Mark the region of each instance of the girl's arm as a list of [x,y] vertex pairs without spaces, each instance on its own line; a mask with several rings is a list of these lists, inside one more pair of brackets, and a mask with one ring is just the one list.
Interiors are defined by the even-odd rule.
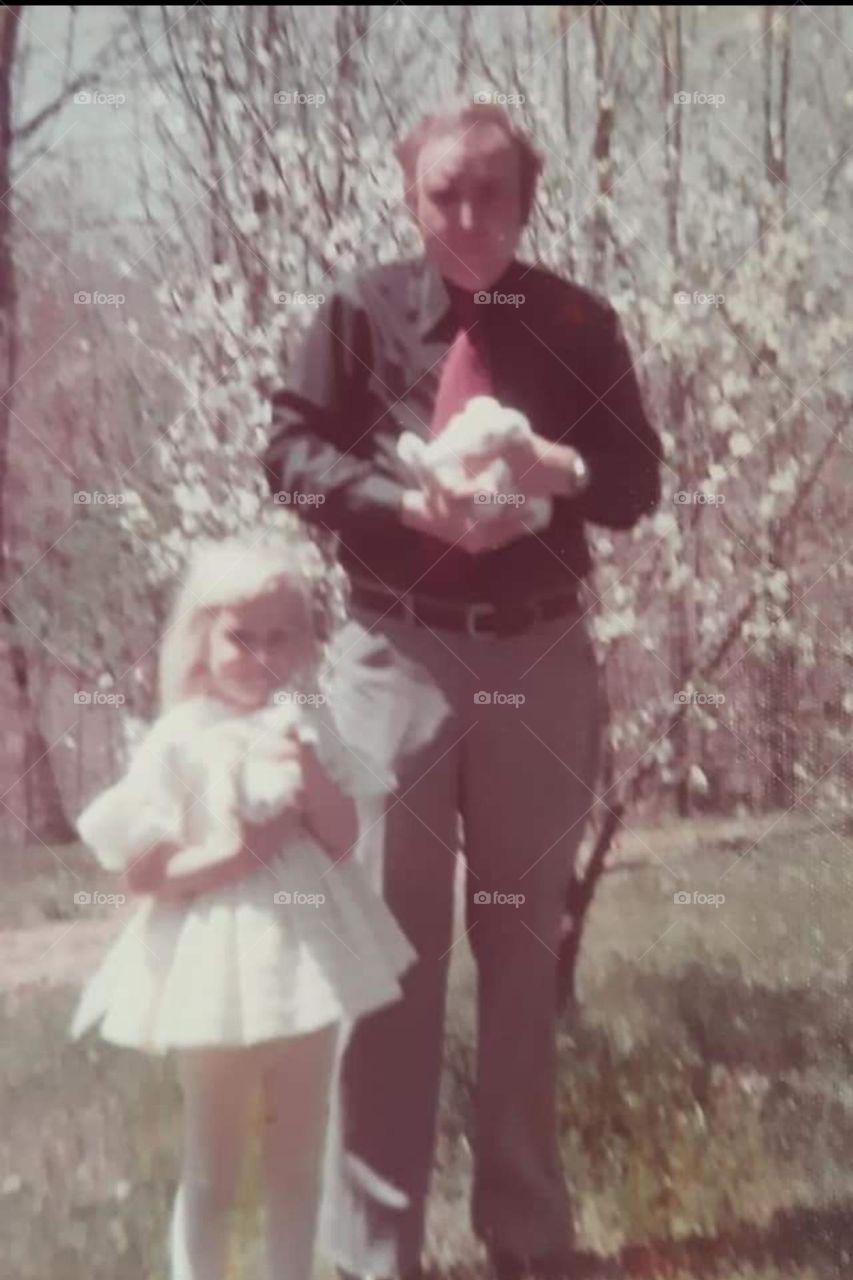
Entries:
[[[168,858],[164,859],[162,868],[150,890],[160,901],[180,903],[228,883],[241,878],[259,865],[259,858],[244,844],[240,844],[231,857],[212,866],[203,867],[193,872],[170,878],[165,873],[165,865]],[[170,853],[177,851],[173,848]]]
[[[119,882],[122,889],[136,894],[152,894],[165,901],[181,901],[226,881],[250,869],[248,852],[239,844],[233,857],[214,866],[202,868],[196,872],[176,877],[167,877],[166,870],[170,859],[182,850],[183,846],[170,842],[165,842],[153,846],[135,859],[120,876]],[[257,866],[257,860],[252,855],[252,862]]]
[[106,870],[122,874],[129,881],[145,882],[159,856],[157,851],[168,842],[180,840],[183,828],[184,798],[179,762],[173,741],[174,716],[166,714],[153,725],[135,752],[123,777],[96,795],[79,815],[75,824],[79,835],[94,853],[98,861]]
[[239,829],[241,842],[236,846],[234,854],[226,860],[190,873],[172,878],[165,876],[165,858],[163,865],[164,869],[152,890],[159,900],[180,902],[239,879],[269,862],[295,833],[306,830],[302,806],[297,802],[263,823],[249,823],[235,816],[234,825]]
[[359,830],[358,815],[355,802],[329,775],[311,744],[304,743],[302,754],[304,781],[304,825],[326,849],[335,862],[342,860],[352,852],[358,838]]
[[[218,796],[224,807],[218,814],[210,845],[213,858],[208,864],[192,868],[192,850],[180,849],[183,855],[190,855],[188,870],[168,876],[166,863],[176,850],[173,845],[164,858],[153,891],[160,900],[180,902],[239,879],[270,862],[297,832],[303,830],[304,784],[295,792],[291,803],[270,818],[260,821],[251,821],[239,815],[236,791],[230,794],[224,779]],[[283,747],[281,758],[283,763],[299,754],[300,744],[292,740]],[[205,845],[196,849],[204,863]]]
[[180,846],[169,841],[164,841],[152,845],[133,859],[119,876],[119,884],[122,889],[129,892],[143,894],[152,892],[163,876],[166,864],[171,856]]
[[233,762],[226,752],[216,763],[217,775],[210,779],[209,830],[202,840],[172,849],[162,861],[153,889],[157,897],[165,900],[182,901],[240,878],[258,864],[256,859],[250,861],[239,811],[239,801]]

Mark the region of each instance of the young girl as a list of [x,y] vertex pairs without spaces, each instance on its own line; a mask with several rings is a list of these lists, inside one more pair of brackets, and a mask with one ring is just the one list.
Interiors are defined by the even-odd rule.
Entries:
[[265,1102],[264,1157],[267,1259],[269,1280],[310,1280],[329,1099],[339,1024],[401,997],[398,978],[417,955],[350,853],[359,835],[356,798],[388,793],[397,781],[374,752],[344,744],[323,690],[331,638],[345,617],[345,579],[294,515],[284,513],[280,527],[208,546],[196,553],[176,602],[160,654],[161,714],[140,745],[124,778],[95,799],[78,819],[78,830],[104,867],[121,873],[125,886],[145,896],[83,991],[70,1027],[75,1039],[100,1021],[100,1034],[111,1042],[159,1053],[174,1047],[184,1100],[183,1172],[173,1207],[170,1236],[171,1280],[221,1280],[224,1274],[228,1215],[236,1185],[246,1112],[255,1086],[262,1084]]

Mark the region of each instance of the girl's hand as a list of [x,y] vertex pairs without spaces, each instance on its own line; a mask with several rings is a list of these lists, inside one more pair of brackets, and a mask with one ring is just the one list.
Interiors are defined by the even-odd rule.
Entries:
[[183,904],[200,895],[241,878],[259,865],[258,859],[244,846],[238,846],[234,854],[226,860],[209,867],[171,878],[164,874],[153,891],[158,900]]
[[243,844],[255,857],[256,863],[266,863],[279,852],[283,846],[301,832],[304,834],[304,819],[306,800],[306,774],[305,765],[309,748],[295,735],[288,734],[276,755],[275,759],[289,762],[293,761],[299,765],[300,781],[295,786],[289,803],[280,812],[265,820],[254,822],[245,819],[239,820]]
[[303,754],[303,744],[297,733],[291,728],[283,736],[274,749],[273,758],[279,761],[293,762],[301,763]]
[[153,845],[129,865],[119,877],[119,882],[122,889],[132,893],[143,894],[152,892],[162,879],[167,861],[180,847],[169,842]]
[[242,842],[231,857],[210,867],[204,867],[185,875],[168,878],[165,874],[165,864],[160,877],[151,890],[159,900],[181,905],[204,893],[236,881],[270,862],[293,837],[305,829],[301,821],[301,808],[292,806],[263,823],[238,822]]
[[260,866],[268,865],[282,850],[293,839],[305,834],[304,813],[301,804],[293,804],[266,821],[254,823],[243,820],[241,825],[243,833],[243,854],[247,869],[256,869]]
[[[199,895],[233,882],[269,863],[293,837],[304,831],[302,820],[304,805],[304,781],[295,790],[292,803],[273,817],[260,822],[251,822],[233,814],[227,823],[234,839],[223,834],[223,843],[213,864],[170,877],[166,875],[166,864],[173,853],[184,851],[172,845],[146,878],[146,891],[155,893],[158,900],[183,904]],[[301,761],[303,747],[297,736],[287,733],[275,751],[274,759],[284,762]],[[228,849],[229,842],[234,851]]]
[[308,829],[325,848],[334,861],[341,861],[352,853],[359,836],[358,814],[354,800],[331,778],[318,757],[313,747],[306,745],[304,751],[303,775],[305,779],[305,822]]

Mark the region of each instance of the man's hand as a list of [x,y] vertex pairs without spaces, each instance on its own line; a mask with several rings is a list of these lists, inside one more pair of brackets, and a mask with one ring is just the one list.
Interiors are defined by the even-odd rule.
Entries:
[[489,517],[481,517],[466,533],[458,545],[471,554],[476,554],[497,549],[531,533],[531,528],[524,522],[524,505],[520,504],[506,507],[499,516]]
[[502,456],[512,471],[513,482],[519,492],[530,498],[561,496],[576,496],[584,491],[588,483],[588,474],[583,458],[572,446],[551,441],[541,435],[535,433],[528,437],[508,445]]
[[473,483],[468,492],[461,495],[450,494],[439,490],[405,490],[402,500],[402,519],[405,524],[473,554],[498,548],[530,532],[523,519],[523,503],[510,508],[499,516],[491,518],[482,514],[483,505],[473,500],[483,487]]

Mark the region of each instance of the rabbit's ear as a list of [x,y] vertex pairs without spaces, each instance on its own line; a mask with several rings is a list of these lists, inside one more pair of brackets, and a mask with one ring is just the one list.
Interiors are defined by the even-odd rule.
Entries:
[[502,409],[499,401],[492,396],[484,395],[478,395],[471,398],[465,405],[464,412],[475,418],[480,416],[487,420]]

